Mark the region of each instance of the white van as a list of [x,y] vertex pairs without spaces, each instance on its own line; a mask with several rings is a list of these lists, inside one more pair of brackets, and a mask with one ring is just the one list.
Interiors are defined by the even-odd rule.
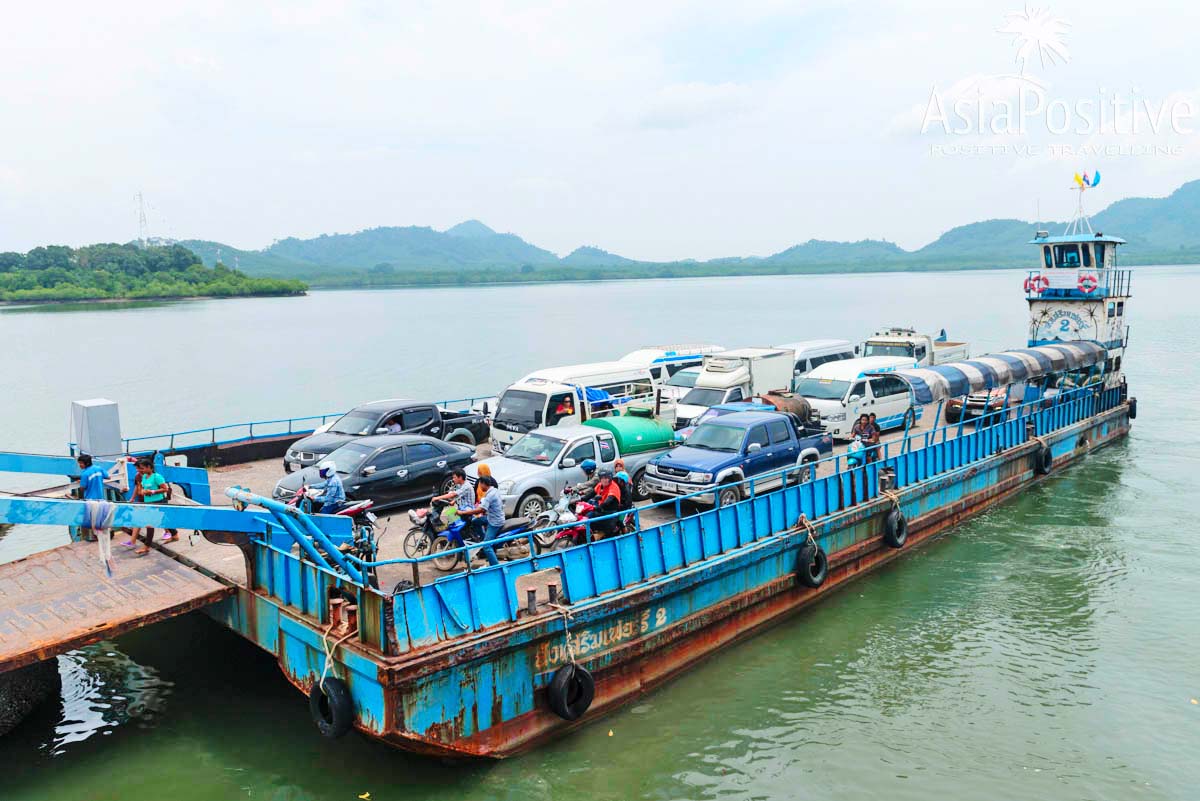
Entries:
[[825,339],[818,339],[778,345],[782,349],[789,349],[795,351],[795,361],[794,378],[798,379],[803,377],[817,367],[827,363],[856,358],[856,347],[850,342],[845,340]]
[[668,345],[648,346],[631,352],[621,357],[620,361],[648,367],[656,383],[663,382],[681,369],[701,365],[705,355],[723,352],[725,348],[715,345],[699,344]]
[[818,367],[797,382],[795,393],[804,397],[820,414],[823,428],[837,439],[848,440],[855,421],[861,414],[874,413],[881,430],[903,427],[908,416],[910,426],[920,418],[922,410],[915,402],[909,385],[898,377],[873,375],[867,377],[866,373],[877,373],[916,367],[916,360],[891,357],[865,357],[827,363]]
[[536,428],[564,423],[579,423],[592,417],[605,416],[633,401],[647,405],[654,403],[656,383],[647,367],[630,362],[618,361],[566,366],[535,371],[510,386],[499,396],[491,423],[491,444],[496,451],[503,452],[524,434]]

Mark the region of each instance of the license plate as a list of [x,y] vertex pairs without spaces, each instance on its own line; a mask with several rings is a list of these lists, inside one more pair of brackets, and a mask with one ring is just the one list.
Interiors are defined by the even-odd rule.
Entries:
[[678,485],[674,482],[661,482],[662,489],[666,492],[670,492],[674,493],[679,491]]

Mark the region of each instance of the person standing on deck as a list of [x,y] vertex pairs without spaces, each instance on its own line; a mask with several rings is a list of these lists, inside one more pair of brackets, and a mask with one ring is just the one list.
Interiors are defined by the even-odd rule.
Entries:
[[[169,501],[170,488],[163,476],[155,470],[153,461],[148,458],[142,458],[137,461],[138,476],[134,491],[135,498],[146,504],[165,504]],[[136,550],[135,554],[139,556],[144,555],[149,552],[149,547],[153,540],[155,529],[151,526],[145,526],[144,545]],[[163,544],[178,541],[178,531],[174,529],[166,529],[166,533],[163,539]]]
[[[80,498],[86,501],[90,500],[101,501],[105,500],[106,493],[104,484],[105,472],[102,468],[94,465],[92,457],[87,454],[81,454],[76,461],[81,471],[79,482]],[[84,527],[83,532],[84,538],[91,540],[96,536],[91,529]]]
[[867,446],[868,444],[867,458],[868,462],[872,462],[876,461],[880,458],[879,449],[881,434],[881,430],[877,422],[875,413],[870,413],[868,417],[868,429]]

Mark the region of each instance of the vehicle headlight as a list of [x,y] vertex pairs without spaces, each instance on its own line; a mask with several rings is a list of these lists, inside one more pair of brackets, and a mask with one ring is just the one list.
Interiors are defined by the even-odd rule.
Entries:
[[658,469],[656,465],[652,462],[646,465],[646,473],[653,475],[658,475]]
[[507,480],[499,483],[498,488],[502,494],[511,494],[515,486],[515,480]]
[[841,422],[846,420],[846,412],[841,412],[843,413],[839,413],[824,415],[824,419],[833,422]]
[[707,483],[713,480],[713,474],[710,472],[700,472],[694,471],[689,473],[688,478],[689,481],[697,483]]
[[295,449],[288,449],[286,453],[286,457],[295,459],[297,455]]

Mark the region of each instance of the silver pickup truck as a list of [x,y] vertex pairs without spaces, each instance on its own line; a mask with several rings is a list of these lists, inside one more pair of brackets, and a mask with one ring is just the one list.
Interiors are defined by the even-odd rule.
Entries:
[[533,519],[557,500],[566,487],[583,481],[586,477],[579,465],[584,459],[594,459],[600,467],[612,468],[617,458],[623,458],[633,486],[634,500],[648,498],[644,477],[646,464],[654,457],[666,451],[667,447],[622,456],[613,433],[587,425],[560,425],[534,429],[516,441],[503,456],[490,457],[465,468],[472,482],[477,477],[479,464],[488,465],[503,497],[506,516]]

